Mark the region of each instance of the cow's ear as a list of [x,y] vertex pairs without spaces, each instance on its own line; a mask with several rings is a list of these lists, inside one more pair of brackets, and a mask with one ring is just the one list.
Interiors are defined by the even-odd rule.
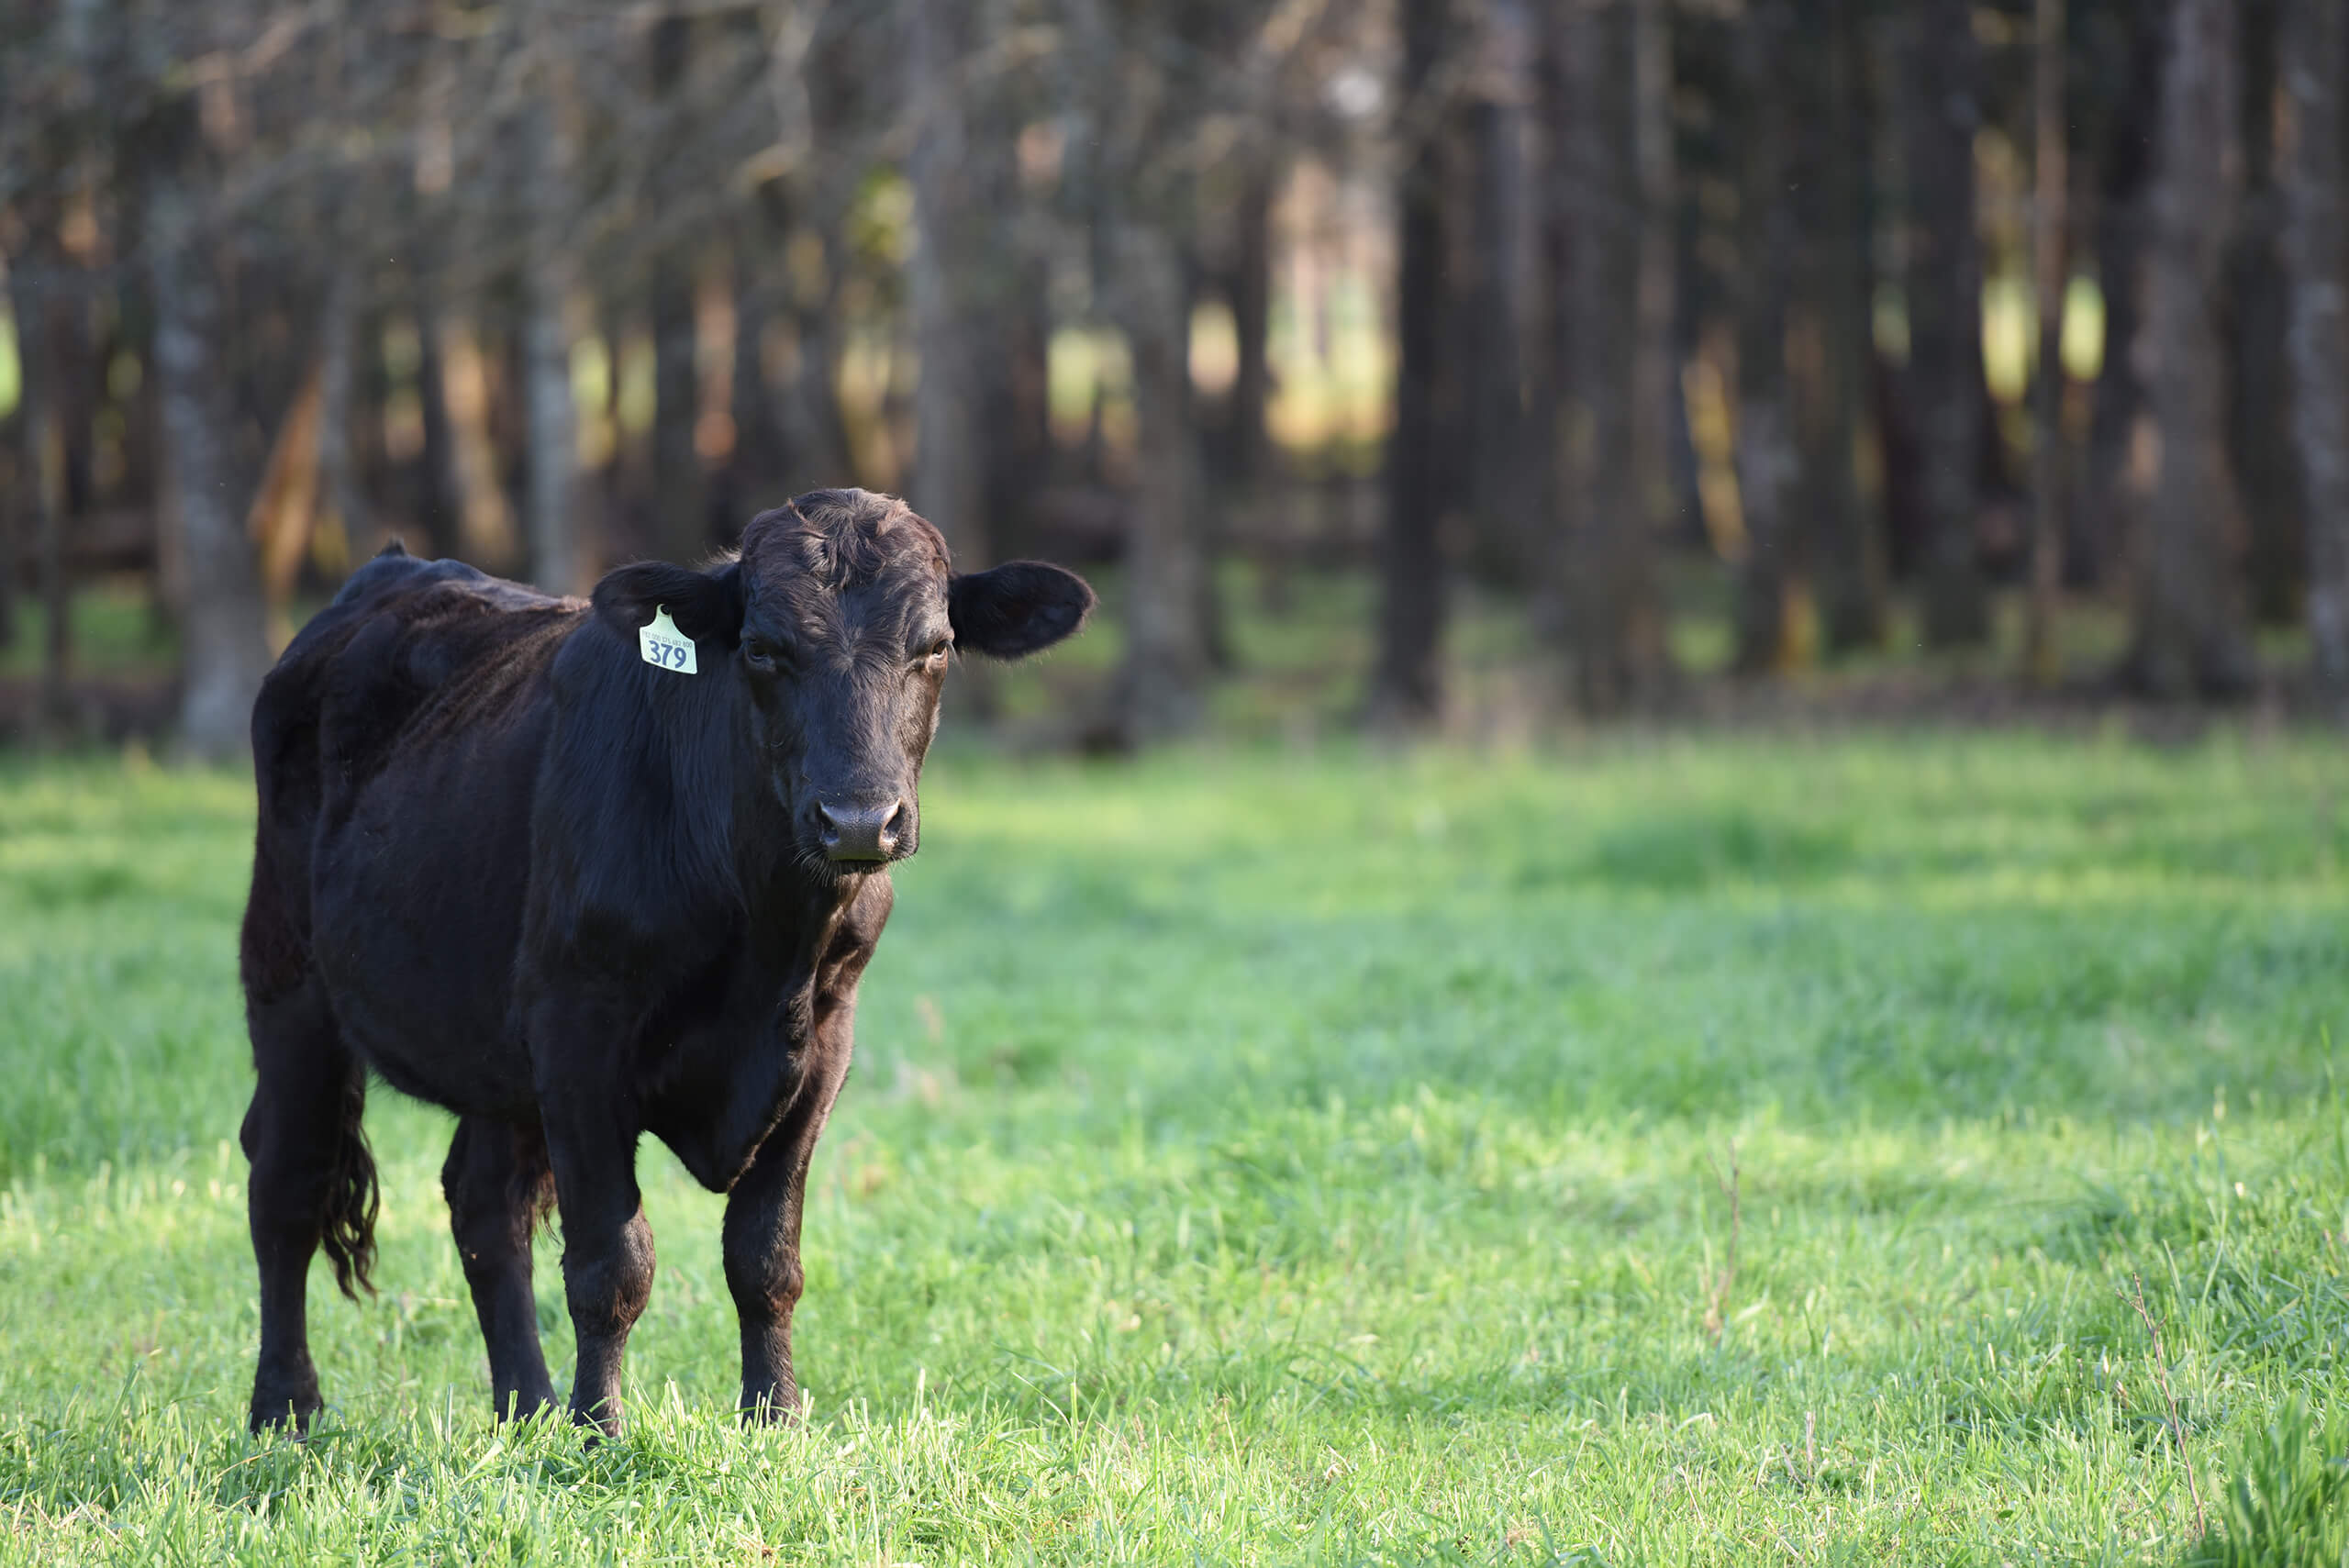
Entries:
[[697,641],[712,641],[730,649],[738,641],[742,617],[740,564],[733,562],[704,572],[658,562],[641,562],[618,568],[603,577],[593,592],[595,608],[622,632],[631,635],[650,622],[663,606],[681,632]]
[[975,573],[953,576],[949,584],[950,617],[958,648],[1000,659],[1018,658],[1055,643],[1078,630],[1096,604],[1096,594],[1083,579],[1059,567],[1040,562],[1019,561]]

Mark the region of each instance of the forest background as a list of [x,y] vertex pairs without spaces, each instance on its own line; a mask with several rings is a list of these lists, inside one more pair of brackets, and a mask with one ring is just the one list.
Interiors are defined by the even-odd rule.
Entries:
[[2348,22],[2330,0],[670,0],[567,6],[546,0],[11,0],[0,8],[0,723],[13,735],[176,734],[196,754],[235,753],[255,682],[300,615],[385,537],[568,591],[636,555],[696,559],[789,493],[848,482],[902,493],[947,531],[961,566],[1042,553],[1094,572],[1110,591],[1110,636],[1030,686],[975,684],[963,711],[1033,744],[1119,749],[1228,720],[1492,731],[1625,712],[1720,712],[1844,691],[1891,709],[2043,694],[2331,705],[2349,690]]

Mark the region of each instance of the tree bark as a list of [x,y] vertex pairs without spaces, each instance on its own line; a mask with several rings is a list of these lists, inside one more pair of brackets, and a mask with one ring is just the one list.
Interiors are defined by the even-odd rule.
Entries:
[[2308,614],[2313,671],[2321,692],[2335,706],[2349,706],[2349,312],[2344,312],[2344,289],[2349,287],[2349,20],[2337,0],[2284,0],[2279,53],[2283,88],[2289,103],[2289,142],[2279,150],[2283,215],[2281,250],[2288,287],[2290,406],[2308,535]]
[[695,440],[700,406],[695,286],[688,257],[673,251],[655,261],[651,289],[655,399],[651,445],[656,547],[662,559],[684,563],[696,561],[708,550],[704,471]]
[[231,465],[233,444],[220,367],[226,351],[221,283],[204,231],[201,199],[185,170],[169,165],[188,154],[166,152],[148,178],[146,226],[154,334],[150,360],[156,376],[167,480],[173,488],[184,553],[187,601],[182,608],[184,688],[180,716],[181,741],[206,760],[249,759],[249,731],[251,705],[270,662],[262,596]]
[[1868,227],[1861,159],[1869,141],[1859,100],[1860,50],[1854,0],[1805,0],[1799,33],[1808,40],[1803,69],[1810,83],[1810,112],[1805,116],[1803,174],[1797,198],[1805,215],[1801,296],[1805,328],[1817,345],[1806,381],[1806,417],[1799,421],[1808,569],[1817,595],[1824,642],[1841,652],[1882,642],[1885,632],[1880,550],[1876,533],[1864,511],[1854,467],[1864,370],[1871,350],[1866,252]]
[[1200,527],[1199,457],[1191,406],[1188,363],[1188,302],[1178,244],[1162,223],[1132,216],[1119,220],[1113,240],[1117,268],[1116,309],[1130,351],[1136,425],[1136,480],[1125,570],[1128,643],[1121,682],[1126,738],[1130,745],[1189,732],[1203,720],[1208,661],[1203,608],[1208,567]]
[[2240,0],[2243,58],[2240,96],[2244,198],[2226,269],[2229,300],[2221,318],[2227,330],[2227,451],[2243,510],[2245,568],[2252,614],[2258,622],[2285,626],[2298,621],[2303,595],[2304,533],[2288,399],[2288,300],[2278,247],[2282,198],[2277,183],[2274,130],[2278,70],[2279,0]]
[[1263,482],[1267,446],[1266,416],[1272,388],[1267,353],[1271,279],[1271,211],[1275,181],[1269,161],[1260,159],[1248,175],[1240,196],[1230,303],[1234,320],[1237,358],[1234,380],[1230,396],[1229,479],[1235,491],[1245,491]]
[[2121,85],[2099,150],[2094,240],[2106,331],[2089,434],[2084,503],[2089,514],[2079,529],[2092,580],[2109,580],[2121,565],[2131,542],[2142,532],[2145,498],[2143,479],[2132,462],[2147,422],[2146,389],[2132,351],[2143,325],[2144,259],[2151,228],[2152,151],[2159,113],[2165,24],[2159,6],[2145,4],[2128,9],[2119,66]]
[[457,554],[463,536],[463,487],[460,478],[457,432],[449,407],[447,363],[442,346],[442,322],[439,282],[427,262],[415,289],[415,324],[419,344],[417,384],[422,439],[417,462],[417,510],[428,552],[441,558]]
[[[9,274],[16,319],[20,387],[16,420],[21,438],[21,493],[31,500],[30,572],[32,587],[43,612],[39,674],[31,719],[36,733],[53,733],[66,722],[72,640],[71,597],[62,549],[71,505],[67,433],[71,399],[62,384],[78,350],[68,339],[72,326],[66,302],[60,298],[63,258],[52,246],[41,245],[19,260]],[[16,562],[11,561],[6,576],[13,591]]]
[[1782,192],[1790,131],[1781,87],[1791,18],[1787,0],[1755,0],[1737,40],[1742,141],[1739,200],[1740,271],[1736,295],[1738,387],[1734,455],[1745,539],[1735,594],[1736,668],[1746,673],[1773,673],[1789,661],[1787,487],[1798,469],[1786,389],[1784,346],[1793,236]]
[[2024,652],[2024,678],[2037,686],[2054,685],[2061,675],[2056,623],[2063,560],[2064,523],[2063,485],[2068,467],[2061,416],[2065,374],[2061,353],[2065,257],[2066,136],[2065,118],[2064,0],[2035,0],[2033,46],[2034,151],[2032,231],[2034,287],[2039,331],[2032,396],[2033,439],[2030,584]]
[[974,49],[972,6],[960,0],[911,0],[907,7],[907,101],[918,117],[909,170],[918,232],[908,272],[919,374],[915,392],[916,454],[910,488],[912,504],[944,533],[962,571],[992,565],[983,458],[980,357],[987,269],[977,160],[985,155],[970,135],[969,58]]
[[1446,0],[1403,0],[1401,108],[1406,151],[1397,194],[1399,262],[1397,295],[1398,356],[1393,430],[1386,446],[1385,509],[1380,542],[1379,643],[1369,703],[1374,722],[1405,729],[1431,725],[1440,717],[1443,697],[1441,662],[1446,594],[1439,533],[1444,502],[1437,463],[1436,394],[1444,307],[1442,282],[1442,157],[1430,87],[1441,59],[1446,25]]
[[1980,643],[1989,633],[1988,601],[1976,559],[1977,463],[1981,435],[1980,269],[1976,224],[1974,138],[1980,120],[1978,65],[1969,0],[1918,0],[1914,18],[1904,139],[1909,177],[1908,305],[1912,393],[1921,470],[1919,495],[1925,529],[1921,591],[1925,639],[1935,648]]
[[525,531],[534,581],[547,592],[569,595],[588,587],[579,537],[575,492],[578,442],[577,414],[570,377],[570,337],[565,315],[576,278],[570,235],[572,157],[555,83],[547,80],[529,113],[530,210],[524,285],[523,365],[528,462]]
[[346,548],[366,529],[366,502],[351,439],[354,406],[358,399],[358,362],[362,298],[359,264],[347,259],[336,266],[322,313],[320,356],[320,404],[317,456],[323,506]]
[[2230,538],[2240,514],[2224,452],[2224,371],[2214,309],[2240,181],[2234,6],[2229,0],[2174,0],[2164,82],[2143,325],[2137,350],[2149,394],[2157,451],[2134,580],[2132,643],[2124,672],[2136,689],[2164,699],[2238,695],[2249,688],[2255,673]]
[[[700,560],[712,547],[706,472],[696,444],[701,394],[697,362],[696,278],[691,246],[674,240],[662,246],[652,263],[650,294],[654,355],[655,403],[651,445],[655,546],[663,559],[682,563]],[[672,14],[661,17],[649,31],[651,87],[656,102],[670,103],[685,86],[694,38],[692,17]]]
[[[72,641],[72,585],[63,551],[71,506],[69,433],[73,400],[66,394],[66,377],[77,369],[80,346],[67,318],[71,302],[44,296],[39,315],[39,369],[27,384],[36,392],[28,407],[37,512],[36,578],[43,614],[43,638],[38,706],[39,728],[61,735],[71,722],[70,682]],[[58,287],[53,272],[50,290]]]
[[1537,178],[1527,153],[1534,94],[1530,63],[1538,57],[1539,34],[1525,0],[1486,0],[1479,7],[1468,120],[1475,163],[1468,248],[1453,261],[1465,261],[1469,276],[1462,302],[1468,332],[1459,368],[1464,419],[1463,499],[1477,531],[1492,542],[1493,553],[1540,569],[1551,550],[1541,528],[1549,431],[1536,431],[1525,402],[1527,366],[1523,345],[1532,319],[1529,274],[1540,202]]
[[1678,395],[1675,347],[1675,313],[1677,298],[1675,217],[1676,190],[1672,117],[1673,67],[1668,0],[1631,0],[1631,141],[1635,170],[1639,236],[1632,334],[1629,448],[1636,516],[1652,535],[1667,528],[1677,506],[1671,454],[1672,407]]
[[1566,607],[1578,702],[1586,713],[1609,714],[1656,701],[1665,680],[1666,658],[1652,562],[1651,532],[1634,457],[1643,214],[1633,122],[1638,44],[1633,7],[1653,0],[1628,0],[1605,6],[1570,3],[1553,11],[1560,87],[1553,147],[1558,180],[1556,211],[1564,227],[1559,318],[1561,496],[1566,549],[1551,562],[1558,601]]

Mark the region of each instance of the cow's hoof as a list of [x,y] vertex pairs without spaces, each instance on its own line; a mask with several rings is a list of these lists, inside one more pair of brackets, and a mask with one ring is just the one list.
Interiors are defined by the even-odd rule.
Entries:
[[772,1426],[797,1426],[804,1417],[804,1406],[796,1386],[786,1384],[780,1386],[769,1386],[755,1390],[744,1388],[739,1407],[740,1419],[746,1428]]
[[312,1418],[324,1405],[315,1390],[283,1396],[266,1396],[257,1393],[251,1404],[249,1421],[250,1429],[255,1437],[270,1432],[290,1435],[297,1440],[306,1439],[309,1433]]

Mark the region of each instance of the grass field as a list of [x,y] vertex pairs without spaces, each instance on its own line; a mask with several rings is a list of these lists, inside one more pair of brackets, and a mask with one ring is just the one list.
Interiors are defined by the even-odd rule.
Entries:
[[[483,1357],[436,1187],[448,1121],[378,1089],[369,1119],[386,1183],[381,1300],[352,1307],[314,1275],[313,1328],[330,1409],[307,1446],[249,1441],[241,1427],[256,1319],[235,1133],[250,1083],[232,967],[251,806],[244,781],[107,762],[0,764],[0,1557],[46,1562],[2174,1562],[2197,1550],[2197,1501],[2242,1562],[2337,1562],[2349,1548],[2349,1101],[2331,1041],[2349,1036],[2349,782],[2338,742],[2224,734],[2186,752],[2022,736],[1609,741],[1567,753],[1391,757],[1350,750],[1198,751],[1100,768],[946,754],[930,773],[925,840],[866,984],[858,1068],[817,1162],[798,1347],[813,1418],[800,1430],[745,1436],[730,1418],[736,1341],[718,1252],[718,1207],[655,1145],[642,1154],[660,1277],[632,1345],[630,1434],[592,1452],[559,1426],[492,1429]],[[559,1384],[571,1351],[551,1240],[540,1245],[540,1313]]]

